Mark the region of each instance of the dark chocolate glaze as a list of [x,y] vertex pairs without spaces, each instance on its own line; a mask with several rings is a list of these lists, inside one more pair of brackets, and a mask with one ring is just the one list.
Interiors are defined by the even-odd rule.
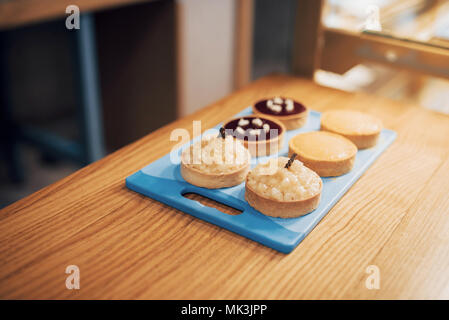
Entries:
[[302,104],[292,99],[294,103],[294,107],[293,111],[289,112],[287,112],[285,108],[286,106],[285,100],[289,98],[280,97],[285,101],[282,104],[282,108],[281,112],[277,113],[274,112],[267,107],[267,101],[271,99],[262,100],[256,103],[255,106],[256,110],[264,114],[278,116],[285,116],[302,113],[302,112],[306,111],[306,107]]
[[[257,136],[252,136],[256,138],[251,138],[252,141],[256,141],[269,140],[277,137],[282,132],[282,128],[276,123],[268,119],[262,117],[254,116],[249,117],[243,117],[232,120],[225,124],[224,127],[226,131],[226,135],[230,134],[236,138],[242,140],[249,140],[250,135],[249,132],[250,129],[262,129],[261,134]],[[248,124],[244,126],[240,126],[244,131],[245,129],[245,134],[238,133],[235,129],[239,126],[238,123],[241,119],[249,120]],[[257,118],[261,119],[263,123],[260,127],[253,124],[252,120]],[[270,130],[266,133],[263,129],[263,124],[267,124],[270,126]],[[277,130],[277,134],[270,131],[275,129]]]

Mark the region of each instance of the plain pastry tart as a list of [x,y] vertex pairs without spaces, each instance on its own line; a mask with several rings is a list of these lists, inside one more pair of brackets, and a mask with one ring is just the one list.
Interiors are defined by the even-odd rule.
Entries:
[[226,122],[223,126],[227,135],[231,135],[243,142],[244,146],[249,150],[252,156],[263,156],[278,153],[282,147],[283,143],[285,128],[282,123],[270,117],[255,115],[251,115],[247,116],[234,118]]
[[181,156],[181,162],[180,169],[182,177],[188,182],[194,185],[211,189],[229,187],[237,185],[244,181],[250,168],[250,162],[251,156],[248,150],[244,147],[242,143],[231,136],[226,136],[225,138],[219,137],[210,137],[197,142],[184,151]]
[[[302,216],[316,209],[320,201],[322,186],[322,181],[316,173],[303,165],[299,160],[290,160],[285,157],[271,159],[266,163],[258,165],[248,173],[246,180],[245,198],[252,207],[264,214],[272,217],[291,218]],[[291,165],[286,169],[287,163]]]
[[272,117],[278,120],[283,123],[287,130],[291,130],[299,128],[303,126],[306,122],[308,114],[308,109],[302,104],[292,99],[288,98],[279,97],[275,97],[270,99],[265,99],[258,102],[252,107],[253,113]]
[[331,110],[323,113],[321,117],[321,129],[339,134],[344,136],[350,140],[360,149],[368,148],[376,145],[382,126],[381,120],[369,114],[352,110]]
[[320,177],[338,176],[349,172],[353,167],[357,151],[356,145],[344,137],[340,135],[325,131],[313,131],[299,134],[289,140],[289,154],[295,153],[298,155],[298,159],[304,163],[304,165],[316,172]]

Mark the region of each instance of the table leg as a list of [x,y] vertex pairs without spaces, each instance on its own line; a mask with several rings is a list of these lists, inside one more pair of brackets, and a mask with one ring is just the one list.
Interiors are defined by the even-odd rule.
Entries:
[[77,67],[81,113],[82,138],[84,143],[85,159],[87,163],[93,162],[101,158],[105,155],[101,100],[101,96],[98,79],[98,75],[97,56],[95,38],[95,22],[93,13],[86,13],[80,15],[80,29],[74,31],[76,35],[76,53]]

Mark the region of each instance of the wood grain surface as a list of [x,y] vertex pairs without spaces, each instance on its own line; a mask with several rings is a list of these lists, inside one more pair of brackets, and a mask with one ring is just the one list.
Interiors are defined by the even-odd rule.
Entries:
[[[0,211],[0,298],[170,299],[240,299],[310,299],[449,298],[449,117],[418,107],[363,94],[354,94],[321,87],[307,80],[277,75],[262,79],[188,117],[170,124],[52,185]],[[192,129],[192,120],[202,120],[203,130],[213,126],[261,98],[275,95],[290,96],[319,111],[337,108],[349,108],[367,111],[382,118],[385,127],[398,131],[398,139],[355,184],[318,225],[291,254],[285,255],[230,232],[195,218],[126,189],[124,178],[167,153],[177,143],[169,141],[170,132],[176,128]],[[81,290],[69,290],[65,288],[66,267],[73,264],[79,266],[81,274]],[[381,278],[379,290],[368,290],[365,285],[367,277],[366,268],[371,265],[379,266]]]

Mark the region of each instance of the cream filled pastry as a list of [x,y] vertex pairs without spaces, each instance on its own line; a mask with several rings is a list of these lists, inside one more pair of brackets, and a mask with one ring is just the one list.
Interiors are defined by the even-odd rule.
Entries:
[[312,211],[319,205],[322,187],[322,181],[316,173],[303,165],[300,161],[291,159],[284,157],[270,159],[267,163],[258,165],[248,173],[246,180],[245,198],[252,207],[264,214],[274,217],[288,218],[299,217]]
[[194,185],[207,188],[220,188],[233,186],[239,184],[244,181],[250,168],[250,162],[251,156],[249,152],[240,141],[230,136],[224,137],[210,137],[197,142],[184,151],[181,156],[181,176],[188,182]]

